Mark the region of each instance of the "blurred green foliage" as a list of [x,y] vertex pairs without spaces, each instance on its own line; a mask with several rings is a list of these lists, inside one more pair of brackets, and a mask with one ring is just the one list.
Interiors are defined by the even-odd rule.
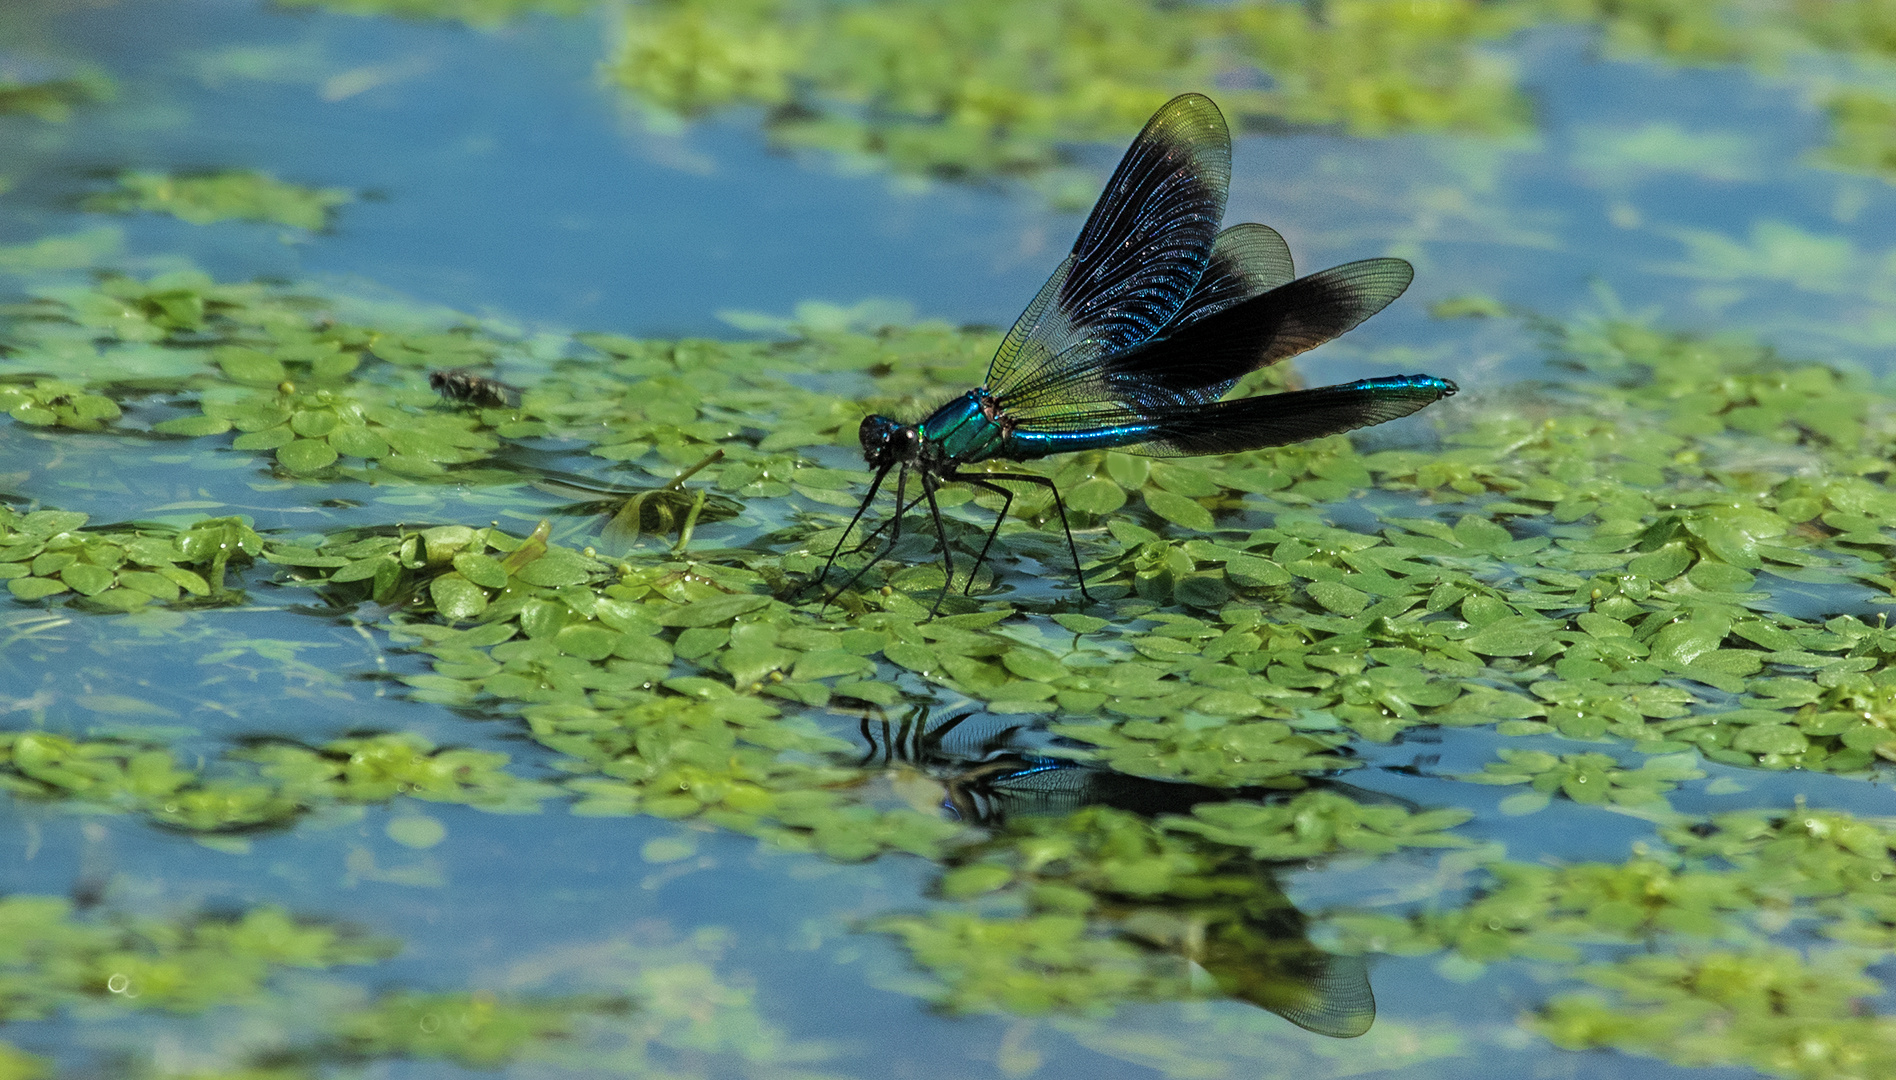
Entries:
[[[1576,24],[1591,28],[1611,57],[1693,65],[1745,64],[1764,77],[1805,85],[1832,116],[1832,140],[1819,159],[1836,167],[1894,179],[1887,119],[1896,102],[1883,87],[1883,67],[1896,53],[1890,0],[1372,0],[1193,2],[1070,0],[1026,6],[990,0],[639,0],[627,6],[606,67],[611,80],[655,117],[687,118],[738,105],[763,107],[766,129],[776,143],[882,163],[898,172],[953,177],[1031,176],[1058,200],[1083,205],[1088,182],[1061,172],[1070,143],[1125,140],[1165,100],[1179,92],[1214,89],[1235,123],[1255,128],[1313,125],[1370,137],[1418,130],[1503,135],[1528,131],[1535,121],[1509,45],[1531,28]],[[352,14],[454,20],[489,29],[529,14],[578,15],[599,0],[275,0],[283,7],[320,7]],[[20,87],[18,110],[56,116],[87,95],[62,83]]]
[[652,108],[687,116],[736,104],[765,105],[771,137],[782,143],[886,161],[899,171],[959,176],[1030,174],[1060,163],[1061,144],[1127,137],[1167,98],[1185,90],[1209,88],[1240,72],[1265,72],[1269,88],[1219,90],[1219,101],[1238,121],[1333,125],[1372,135],[1417,128],[1505,132],[1524,129],[1529,113],[1504,64],[1476,49],[1524,25],[1513,10],[1461,0],[1422,3],[1342,0],[1317,7],[1282,3],[1162,4],[1138,0],[1073,0],[1029,6],[900,0],[871,4],[750,0],[736,4],[683,1],[635,5],[611,68],[616,82]]
[[175,176],[152,172],[133,171],[119,175],[116,189],[90,196],[82,202],[83,209],[107,213],[159,212],[169,214],[189,223],[200,225],[229,220],[275,223],[312,231],[323,230],[330,222],[335,208],[351,200],[351,194],[338,188],[314,189],[284,182],[266,174],[250,171]]
[[114,85],[103,74],[88,72],[71,78],[20,83],[0,76],[0,114],[24,114],[49,122],[61,122],[69,118],[76,107],[110,100],[114,95]]
[[408,19],[441,19],[458,21],[481,29],[495,29],[521,17],[540,14],[562,16],[575,15],[597,5],[597,0],[271,0],[275,6],[293,10],[316,7],[358,16],[381,16]]
[[[81,910],[62,897],[17,893],[0,900],[0,924],[8,942],[0,951],[0,1022],[16,1023],[77,1014],[126,1026],[138,1014],[211,1015],[223,1024],[244,1016],[261,1022],[242,1040],[201,1053],[193,1076],[312,1078],[406,1058],[489,1070],[548,1060],[596,1070],[646,1063],[654,1068],[729,1056],[738,1076],[777,1053],[812,1059],[822,1054],[789,1042],[757,1017],[746,994],[722,981],[713,966],[717,954],[704,943],[647,945],[633,954],[604,942],[588,968],[561,973],[592,988],[584,993],[371,991],[335,979],[342,969],[380,963],[397,953],[399,942],[368,936],[352,927],[299,918],[279,908],[259,905],[237,913],[135,918],[111,911]],[[0,1077],[24,1079],[55,1075],[51,1062],[0,1042]],[[147,1047],[114,1059],[114,1075],[152,1078],[181,1075]],[[295,1022],[282,1022],[285,1008],[296,1010]],[[83,1070],[61,1068],[56,1075],[83,1075]]]
[[[1320,4],[1251,0],[1233,4],[1084,0],[1032,6],[893,0],[868,4],[799,0],[651,0],[634,6],[612,67],[617,82],[650,108],[684,116],[743,103],[767,108],[766,128],[778,142],[884,161],[899,171],[955,176],[1035,173],[1060,163],[1065,143],[1123,140],[1170,95],[1213,87],[1234,121],[1247,126],[1319,125],[1370,136],[1417,130],[1502,134],[1526,130],[1534,122],[1505,43],[1528,27],[1569,22],[1596,27],[1609,54],[1691,64],[1743,63],[1767,75],[1812,80],[1833,114],[1833,143],[1823,156],[1835,166],[1889,176],[1887,125],[1876,122],[1893,104],[1877,86],[1877,66],[1892,54],[1887,0],[1761,4],[1688,0],[1498,0],[1333,0]],[[1822,57],[1841,58],[1845,85]]]
[[340,740],[316,750],[288,744],[263,744],[233,753],[232,761],[252,764],[252,776],[203,777],[162,745],[119,739],[78,740],[45,732],[1,733],[0,785],[22,798],[70,801],[90,809],[145,813],[153,823],[193,832],[237,831],[286,824],[305,813],[333,805],[384,802],[396,796],[469,805],[500,812],[531,811],[555,789],[505,773],[506,755],[485,751],[435,748],[413,736],[386,735]]
[[80,917],[63,898],[16,893],[0,901],[0,925],[6,926],[8,945],[0,960],[8,988],[0,1020],[36,1020],[87,1001],[103,1001],[122,1009],[197,1012],[257,995],[273,973],[286,967],[316,969],[373,962],[392,954],[395,945],[343,929],[299,921],[277,908],[255,907],[236,920],[202,917],[173,920],[108,920]]

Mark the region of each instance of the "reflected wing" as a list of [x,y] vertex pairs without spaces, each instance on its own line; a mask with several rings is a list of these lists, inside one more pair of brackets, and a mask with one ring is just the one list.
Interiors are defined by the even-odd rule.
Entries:
[[1204,966],[1225,991],[1268,1010],[1309,1031],[1334,1038],[1352,1038],[1364,1034],[1374,1025],[1376,1005],[1365,962],[1360,957],[1325,954],[1310,947],[1286,948],[1284,942],[1256,952],[1230,949],[1231,942],[1212,942]]
[[1269,226],[1257,223],[1244,223],[1224,230],[1216,237],[1208,266],[1199,283],[1158,337],[1168,336],[1190,323],[1242,301],[1287,284],[1294,279],[1293,258],[1282,236]]
[[1062,371],[1132,347],[1146,340],[1175,317],[1205,273],[1223,214],[1230,171],[1230,137],[1221,113],[1207,97],[1187,93],[1162,106],[1131,145],[1092,212],[1071,253],[1006,336],[989,368],[987,386],[999,396],[1024,383],[1058,387]]
[[1295,1000],[1283,999],[1265,1007],[1304,1029],[1335,1038],[1353,1038],[1366,1033],[1374,1023],[1376,1005],[1365,962],[1361,957],[1331,955],[1306,977],[1306,993]]

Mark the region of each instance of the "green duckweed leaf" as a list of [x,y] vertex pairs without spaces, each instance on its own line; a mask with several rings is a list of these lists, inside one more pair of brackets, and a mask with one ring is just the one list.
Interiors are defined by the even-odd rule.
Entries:
[[159,433],[187,437],[200,437],[221,434],[231,429],[232,423],[227,419],[200,415],[194,416],[176,417],[153,425],[153,430]]
[[277,358],[260,350],[231,346],[219,348],[216,354],[216,363],[232,381],[250,386],[275,386],[286,378],[288,372]]
[[1109,514],[1121,508],[1127,501],[1125,490],[1112,480],[1104,477],[1096,477],[1073,487],[1064,497],[1068,508],[1075,511],[1097,515]]
[[43,577],[17,577],[8,580],[7,585],[13,596],[21,601],[33,601],[68,591],[70,587],[62,581]]
[[59,571],[59,578],[82,595],[90,597],[98,594],[109,588],[114,583],[116,575],[109,568],[83,563],[72,563]]
[[565,627],[552,637],[555,645],[561,653],[587,660],[601,660],[613,654],[621,638],[619,633],[603,626],[592,624],[573,624]]
[[749,594],[735,594],[708,598],[658,613],[657,620],[660,625],[683,627],[707,627],[719,625],[746,613],[766,607],[770,602],[768,597]]
[[328,467],[338,459],[337,451],[327,443],[316,439],[297,439],[277,448],[277,461],[290,471],[299,474],[310,474]]
[[468,621],[480,617],[488,607],[488,595],[480,586],[457,573],[448,573],[434,578],[429,585],[430,596],[439,615],[450,622]]
[[499,561],[488,555],[472,552],[462,552],[452,556],[452,563],[455,569],[462,577],[484,587],[496,589],[505,588],[508,583],[508,574]]
[[1202,531],[1211,531],[1214,527],[1214,521],[1209,511],[1192,499],[1163,490],[1145,489],[1143,494],[1147,507],[1164,519],[1182,527]]
[[338,189],[312,189],[280,181],[266,174],[254,172],[228,172],[181,176],[135,171],[119,175],[116,190],[89,197],[82,205],[89,211],[106,213],[163,212],[197,225],[232,219],[268,222],[311,230],[325,228],[333,208],[349,201],[351,195]]

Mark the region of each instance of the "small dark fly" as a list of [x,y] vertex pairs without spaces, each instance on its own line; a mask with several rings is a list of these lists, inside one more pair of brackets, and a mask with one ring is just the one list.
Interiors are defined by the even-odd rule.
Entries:
[[517,392],[514,388],[498,381],[464,369],[444,369],[430,372],[428,378],[430,387],[447,400],[480,408],[508,408],[515,404]]

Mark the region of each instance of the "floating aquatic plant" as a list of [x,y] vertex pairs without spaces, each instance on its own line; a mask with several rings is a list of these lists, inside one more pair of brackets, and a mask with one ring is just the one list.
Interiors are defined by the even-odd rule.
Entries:
[[151,172],[133,171],[118,176],[116,189],[88,197],[82,204],[85,210],[107,213],[159,212],[169,214],[189,223],[202,225],[228,220],[274,223],[314,231],[328,227],[336,208],[353,198],[348,192],[336,188],[314,189],[285,182],[263,173],[244,171],[175,176]]

